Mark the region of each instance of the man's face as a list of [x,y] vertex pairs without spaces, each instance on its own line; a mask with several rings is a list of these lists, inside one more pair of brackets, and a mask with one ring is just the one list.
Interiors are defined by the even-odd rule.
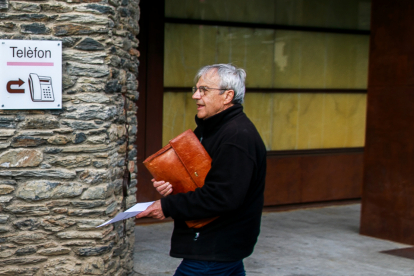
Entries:
[[215,88],[220,88],[220,79],[218,75],[216,70],[210,70],[201,77],[198,81],[196,85],[198,87],[202,86],[210,89],[208,89],[202,97],[199,90],[198,90],[193,94],[192,99],[196,100],[197,108],[197,117],[200,119],[205,119],[219,113],[224,110],[233,105],[231,102],[234,94],[234,90],[228,90],[224,91],[224,93],[220,95],[223,90],[212,89]]

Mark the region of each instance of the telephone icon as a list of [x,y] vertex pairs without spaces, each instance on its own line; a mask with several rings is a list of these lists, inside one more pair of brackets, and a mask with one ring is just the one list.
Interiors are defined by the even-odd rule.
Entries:
[[35,102],[54,102],[54,95],[52,85],[52,81],[51,77],[43,76],[38,76],[38,75],[34,73],[30,73],[29,76],[28,82],[32,101]]

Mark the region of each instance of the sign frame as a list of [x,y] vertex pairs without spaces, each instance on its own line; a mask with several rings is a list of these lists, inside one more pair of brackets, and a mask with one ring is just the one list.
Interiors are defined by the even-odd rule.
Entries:
[[62,41],[58,40],[0,40],[0,110],[26,110],[49,109],[62,109]]

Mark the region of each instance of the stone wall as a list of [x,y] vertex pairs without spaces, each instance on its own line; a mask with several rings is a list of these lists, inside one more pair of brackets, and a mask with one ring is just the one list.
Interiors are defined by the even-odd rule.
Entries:
[[[0,275],[131,275],[133,265],[134,219],[100,228],[94,228],[135,203],[136,181],[136,150],[134,145],[137,128],[136,113],[138,60],[137,41],[139,10],[139,0],[34,0],[18,1],[0,0],[0,39],[39,40],[61,40],[63,44],[63,108],[59,110],[0,110]],[[132,177],[129,183],[125,170]],[[122,190],[125,183],[129,189]]]

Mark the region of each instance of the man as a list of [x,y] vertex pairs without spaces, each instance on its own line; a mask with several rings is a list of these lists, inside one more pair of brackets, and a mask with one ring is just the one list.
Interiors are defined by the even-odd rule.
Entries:
[[[172,189],[170,183],[162,181],[154,181],[154,186],[163,198],[153,203],[148,209],[137,216],[137,218],[148,216],[160,219],[170,216],[174,219],[174,229],[171,240],[170,256],[184,259],[174,275],[246,275],[242,260],[252,253],[260,231],[260,226],[266,169],[266,150],[261,138],[255,127],[243,112],[242,104],[245,92],[245,71],[228,64],[217,64],[201,68],[196,76],[197,86],[193,88],[193,98],[197,103],[196,128],[194,132],[212,158],[211,168],[206,177],[204,186],[192,192],[171,195]],[[184,221],[215,217],[220,217],[199,229],[188,228]]]

